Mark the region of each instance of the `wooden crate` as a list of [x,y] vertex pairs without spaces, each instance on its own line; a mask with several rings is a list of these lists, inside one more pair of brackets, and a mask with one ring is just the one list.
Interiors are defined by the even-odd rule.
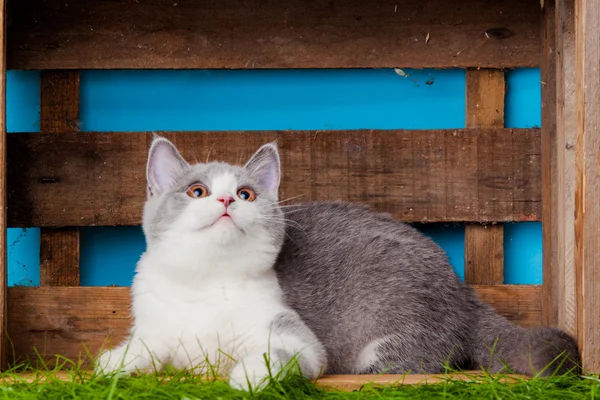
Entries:
[[[122,338],[130,324],[128,287],[79,287],[79,227],[139,225],[145,193],[145,161],[151,133],[78,132],[79,98],[79,69],[177,69],[210,68],[239,69],[292,68],[467,68],[466,129],[416,131],[402,130],[235,132],[166,132],[186,155],[186,149],[212,149],[211,158],[234,162],[249,156],[260,145],[275,138],[280,142],[284,172],[281,196],[303,195],[302,200],[342,199],[366,203],[408,222],[465,222],[465,276],[482,298],[504,315],[523,326],[558,325],[578,337],[587,370],[600,372],[600,328],[600,249],[595,236],[600,230],[600,140],[599,11],[590,0],[567,1],[477,0],[448,1],[442,0],[217,0],[192,1],[181,0],[113,1],[3,0],[2,92],[0,202],[5,212],[0,219],[2,235],[7,227],[41,227],[41,286],[6,288],[5,237],[1,235],[0,322],[7,328],[0,333],[1,356],[5,363],[41,356],[52,362],[59,355],[74,359],[96,353],[100,346]],[[544,249],[544,285],[503,285],[503,222],[542,220]],[[41,69],[41,132],[6,136],[5,129],[5,69]],[[505,70],[514,67],[542,67],[543,127],[527,129],[504,129]]]

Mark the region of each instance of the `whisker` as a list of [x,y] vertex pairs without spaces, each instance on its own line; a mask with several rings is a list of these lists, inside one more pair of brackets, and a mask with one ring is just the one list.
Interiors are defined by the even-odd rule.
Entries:
[[287,198],[288,199],[281,200],[276,203],[280,204],[281,203],[290,201],[304,196],[304,194],[299,194],[299,195]]
[[297,222],[289,219],[283,218],[267,217],[263,217],[263,220],[270,223],[279,223],[284,225],[285,226],[290,226],[298,229],[302,231],[304,231],[304,227]]
[[209,159],[215,144],[215,143],[214,141],[211,145],[207,154],[206,161],[205,163],[208,163],[209,161]]

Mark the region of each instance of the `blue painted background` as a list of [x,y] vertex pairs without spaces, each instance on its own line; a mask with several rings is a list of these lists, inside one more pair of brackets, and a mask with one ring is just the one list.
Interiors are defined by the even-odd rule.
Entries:
[[[405,70],[408,76],[400,76],[392,70],[298,70],[276,71],[254,71],[85,71],[81,77],[81,129],[87,131],[212,130],[324,129],[395,128],[418,129],[461,128],[465,126],[465,70]],[[129,285],[138,259],[145,245],[140,227],[125,228],[85,228],[81,230],[81,285]],[[538,284],[542,281],[542,254],[541,223],[515,223],[505,225],[505,283]],[[540,126],[540,77],[538,69],[522,69],[507,73],[506,127],[522,128]],[[35,72],[9,71],[7,80],[7,127],[9,132],[39,131],[39,74]],[[35,228],[8,230],[9,285],[39,285],[39,230]],[[464,276],[464,224],[436,224],[418,226],[446,250],[455,269],[460,276]]]

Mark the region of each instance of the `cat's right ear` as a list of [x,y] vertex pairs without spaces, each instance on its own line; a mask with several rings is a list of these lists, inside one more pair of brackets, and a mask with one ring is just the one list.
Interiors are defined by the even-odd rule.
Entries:
[[281,172],[280,167],[280,161],[278,149],[276,143],[270,143],[264,145],[258,150],[256,152],[246,164],[244,168],[248,170],[254,177],[258,179],[258,183],[261,188],[270,192],[277,197],[278,188],[279,188]]
[[182,173],[185,168],[189,166],[172,143],[165,138],[159,136],[155,136],[148,154],[147,172],[148,197],[157,195],[166,190],[174,184],[177,176]]

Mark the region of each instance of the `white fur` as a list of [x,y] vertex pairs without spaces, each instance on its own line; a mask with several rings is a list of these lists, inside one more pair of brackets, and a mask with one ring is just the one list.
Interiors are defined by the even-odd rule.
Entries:
[[[254,219],[261,217],[257,207],[236,197],[237,183],[234,175],[224,174],[210,183],[211,195],[191,202],[172,225],[170,230],[159,239],[151,242],[138,264],[132,288],[132,311],[134,322],[130,338],[116,349],[102,354],[97,365],[97,371],[103,373],[119,371],[123,373],[148,372],[168,364],[180,369],[191,369],[196,373],[210,373],[210,368],[217,368],[217,374],[230,374],[230,383],[238,389],[261,388],[268,373],[264,358],[265,352],[270,357],[274,375],[282,368],[282,361],[277,358],[275,349],[284,349],[290,354],[301,354],[306,358],[314,371],[319,371],[318,349],[311,349],[303,339],[289,334],[279,334],[270,328],[277,314],[288,311],[282,300],[282,293],[272,268],[277,254],[277,247]],[[219,219],[226,207],[216,198],[229,194],[237,199],[228,210],[232,220]],[[151,203],[158,200],[150,198],[144,213],[152,213],[157,208]]]
[[381,345],[385,344],[388,339],[387,338],[376,339],[368,343],[361,351],[357,357],[355,361],[353,369],[355,373],[362,373],[370,367],[371,367],[377,363],[379,359],[379,355],[378,350]]

